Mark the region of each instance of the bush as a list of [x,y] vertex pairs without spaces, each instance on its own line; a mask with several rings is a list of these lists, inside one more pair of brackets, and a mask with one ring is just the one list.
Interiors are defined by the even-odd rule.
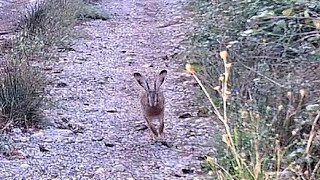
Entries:
[[[279,1],[273,0],[263,1],[259,0],[251,1],[235,0],[237,1],[224,1],[220,3],[211,1],[194,1],[192,5],[198,14],[195,18],[197,28],[187,43],[187,51],[180,55],[189,62],[188,69],[198,81],[213,106],[212,110],[224,126],[224,133],[220,141],[222,145],[215,158],[208,157],[207,164],[214,176],[223,179],[320,179],[320,159],[319,152],[320,146],[319,115],[320,111],[318,99],[319,95],[317,80],[320,75],[318,70],[320,53],[318,50],[320,46],[319,35],[319,22],[320,6],[316,1]],[[218,60],[221,56],[225,61]]]

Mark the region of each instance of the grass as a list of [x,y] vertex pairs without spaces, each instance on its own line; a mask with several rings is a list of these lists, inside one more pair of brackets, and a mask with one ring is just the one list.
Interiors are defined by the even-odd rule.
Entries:
[[0,84],[1,86],[0,91],[1,121],[3,126],[2,131],[11,126],[23,126],[27,127],[37,122],[39,119],[40,110],[43,104],[44,96],[44,90],[46,83],[44,76],[34,67],[30,67],[24,63],[15,64],[14,62],[8,62],[5,67],[1,72],[2,76],[0,80]]
[[179,56],[187,61],[186,69],[197,81],[211,105],[211,109],[223,127],[223,132],[217,140],[219,142],[217,154],[213,157],[208,157],[206,161],[207,169],[217,179],[244,179],[248,180],[273,179],[320,179],[320,158],[319,117],[320,112],[318,87],[314,80],[319,79],[319,75],[314,68],[319,62],[319,52],[315,50],[320,47],[319,38],[314,35],[319,33],[318,19],[313,18],[320,14],[320,7],[312,6],[316,1],[304,1],[292,5],[293,1],[263,1],[257,0],[248,2],[241,0],[234,1],[195,1],[190,5],[191,9],[196,15],[194,19],[196,29],[186,43],[186,51]]

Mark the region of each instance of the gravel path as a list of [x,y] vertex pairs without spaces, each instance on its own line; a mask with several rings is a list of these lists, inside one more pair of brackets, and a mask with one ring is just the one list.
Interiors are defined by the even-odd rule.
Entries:
[[[187,4],[187,0],[115,0],[111,1],[103,0],[102,5],[113,15],[109,21],[95,21],[87,22],[76,28],[87,33],[88,37],[77,40],[73,46],[73,51],[61,53],[60,58],[48,73],[52,74],[54,80],[51,86],[51,96],[55,103],[45,112],[47,120],[52,124],[41,130],[31,129],[24,131],[15,128],[11,135],[14,143],[19,149],[8,158],[0,155],[0,179],[140,179],[208,179],[201,172],[201,157],[213,151],[212,147],[214,126],[210,123],[210,119],[196,117],[180,118],[187,115],[196,116],[198,109],[195,99],[196,86],[194,82],[190,76],[184,72],[184,65],[177,60],[174,55],[180,51],[179,43],[191,29],[190,21],[184,14],[183,7]],[[163,69],[168,69],[168,75],[163,87],[167,99],[165,119],[165,135],[169,146],[151,143],[148,132],[144,128],[144,121],[141,114],[138,96],[141,89],[132,77],[134,71],[145,73],[158,73]]]

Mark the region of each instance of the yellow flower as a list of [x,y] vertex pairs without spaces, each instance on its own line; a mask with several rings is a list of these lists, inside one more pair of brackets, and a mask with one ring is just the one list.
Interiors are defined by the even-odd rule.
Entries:
[[227,51],[225,50],[226,51],[221,51],[220,54],[221,59],[222,58],[225,63],[227,62],[228,56],[229,56]]
[[188,63],[185,65],[185,67],[186,71],[191,74],[194,74],[195,72],[195,71],[192,65]]

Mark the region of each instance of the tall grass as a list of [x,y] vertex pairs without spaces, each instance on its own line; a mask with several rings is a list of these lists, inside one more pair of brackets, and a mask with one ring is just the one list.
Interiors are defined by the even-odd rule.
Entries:
[[0,106],[1,108],[0,113],[1,115],[0,120],[2,128],[2,131],[9,127],[18,126],[22,126],[26,127],[31,126],[38,122],[40,117],[41,108],[44,104],[44,90],[46,85],[46,81],[44,76],[37,68],[28,66],[26,63],[19,63],[8,61],[4,68],[0,71],[2,75],[0,79]]

